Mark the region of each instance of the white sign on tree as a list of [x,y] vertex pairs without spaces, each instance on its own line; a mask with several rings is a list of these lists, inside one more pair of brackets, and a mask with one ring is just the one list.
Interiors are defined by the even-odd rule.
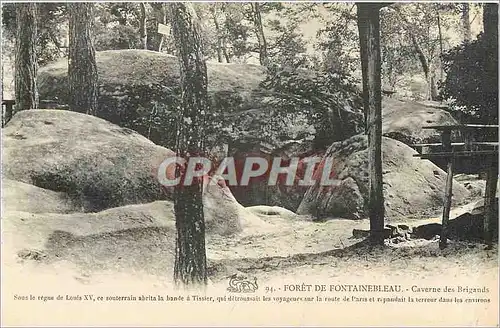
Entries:
[[158,33],[166,35],[169,35],[170,33],[170,27],[166,25],[159,23],[158,26]]

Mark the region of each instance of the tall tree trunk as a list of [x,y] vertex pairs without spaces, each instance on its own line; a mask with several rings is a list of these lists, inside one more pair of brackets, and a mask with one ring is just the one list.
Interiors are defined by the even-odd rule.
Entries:
[[147,49],[147,38],[146,19],[147,19],[146,14],[146,10],[145,3],[142,2],[138,5],[140,5],[140,10],[139,29],[142,49],[148,50]]
[[498,43],[498,3],[485,3],[483,9],[483,27],[485,36],[487,39]]
[[19,3],[15,4],[16,8],[16,23],[17,27],[16,34],[15,72],[15,111],[25,110],[38,108],[39,102],[37,83],[37,72],[38,68],[36,50],[37,36],[36,3]]
[[437,85],[436,81],[435,74],[432,74],[430,77],[430,97],[429,99],[434,101],[437,100],[438,96],[438,92]]
[[213,20],[215,26],[217,42],[217,49],[216,47],[218,62],[221,63],[223,62],[222,39],[221,32],[219,24],[217,17],[217,13],[216,8],[217,3],[213,4],[212,4],[210,8]]
[[227,48],[226,43],[224,38],[223,41],[223,46],[222,51],[223,49],[223,54],[227,63],[230,63],[231,58],[230,57],[227,51]]
[[98,105],[97,101],[98,97],[98,76],[93,39],[93,4],[88,2],[74,3],[68,3],[69,15],[69,28],[70,32],[68,66],[69,92],[69,110],[85,113],[91,115],[96,115]]
[[[227,39],[225,35],[223,35],[222,40],[222,48],[223,54],[227,63],[230,63],[231,59],[231,57],[227,49]],[[226,12],[226,5],[225,3],[221,3],[221,10],[224,12]]]
[[260,3],[256,2],[251,2],[255,32],[258,40],[259,52],[259,61],[261,65],[266,65],[268,56],[267,53],[267,43],[264,32],[262,22],[260,8]]
[[370,3],[357,3],[358,23],[362,67],[363,85],[363,97],[365,113],[367,114],[367,125],[366,129],[368,137],[369,181],[369,206],[370,228],[370,238],[373,244],[383,244],[384,240],[384,217],[385,213],[384,204],[382,178],[382,154],[381,150],[382,136],[381,97],[381,64],[380,41],[380,31],[379,10],[382,5]]
[[[156,27],[156,31],[158,31],[158,24],[166,24],[167,20],[166,13],[163,2],[151,2],[150,4],[153,9],[157,24]],[[165,37],[166,36],[162,34],[157,32],[154,35],[154,44],[153,49],[156,51],[161,52]]]
[[430,74],[430,64],[425,53],[419,43],[415,34],[412,29],[412,25],[408,21],[404,15],[399,11],[398,7],[395,7],[400,17],[403,21],[405,25],[405,29],[406,29],[409,35],[414,48],[421,65],[425,78],[427,86],[426,96],[427,100],[432,98],[433,83]]
[[[494,85],[498,85],[498,3],[485,3],[483,9],[483,18],[484,38],[487,45],[487,50],[490,55],[486,57],[485,68],[486,78],[490,80]],[[498,92],[497,92],[489,99],[496,106],[491,106],[491,110],[488,114],[488,121],[498,125],[498,109],[496,105],[498,102]],[[491,135],[492,137],[496,134],[491,130]]]
[[[181,113],[178,123],[179,129],[177,134],[176,151],[178,157],[196,156],[204,152],[204,134],[205,116],[208,108],[207,77],[207,71],[201,37],[201,31],[197,16],[191,3],[169,3],[169,14],[180,66],[182,97]],[[177,234],[174,279],[177,285],[196,286],[207,284],[205,238],[205,226],[202,196],[203,183],[200,179],[187,186],[178,184],[175,188],[174,204]]]
[[413,32],[410,32],[410,37],[411,39],[419,60],[421,64],[422,69],[424,73],[426,80],[428,80],[429,74],[429,64],[426,56],[423,50],[420,46]]
[[442,61],[443,49],[443,39],[442,32],[441,19],[439,9],[437,9],[437,21],[439,38],[440,56],[440,81],[443,81],[444,79],[444,70]]
[[159,37],[159,42],[157,50],[158,52],[162,52],[163,47],[165,40],[165,38],[166,36],[162,34]]
[[469,4],[467,3],[463,3],[462,6],[462,19],[463,39],[465,41],[470,41],[471,37],[470,15]]

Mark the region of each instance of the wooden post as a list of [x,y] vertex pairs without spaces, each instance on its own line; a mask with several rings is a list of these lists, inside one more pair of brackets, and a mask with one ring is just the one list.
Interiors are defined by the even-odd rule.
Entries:
[[472,149],[472,145],[474,137],[473,134],[474,134],[474,130],[472,129],[466,129],[463,131],[464,137],[464,150],[467,151],[475,150],[476,149]]
[[2,127],[3,127],[9,122],[13,115],[13,109],[15,104],[15,100],[3,100],[2,102],[2,106],[5,106],[5,111],[2,116]]
[[[452,154],[447,160],[447,175],[445,191],[444,202],[443,214],[442,221],[442,227],[439,246],[441,250],[447,247],[447,238],[449,215],[451,207],[452,194],[453,172],[453,167],[454,157]],[[442,137],[442,141],[443,147],[445,152],[452,152],[451,139],[451,129],[447,129],[443,131]]]
[[496,157],[492,156],[491,159],[491,165],[489,165],[487,172],[486,188],[485,192],[484,209],[484,232],[485,242],[487,246],[486,249],[492,249],[493,237],[494,230],[498,227],[498,217],[496,217],[497,221],[497,225],[494,224],[495,215],[497,214],[495,210],[495,203],[496,193],[498,178],[498,161]]
[[381,148],[382,140],[381,87],[380,28],[379,10],[385,4],[357,3],[358,25],[362,66],[363,86],[363,94],[366,129],[368,137],[369,194],[370,241],[374,244],[384,245],[384,219],[385,213],[383,191],[382,162],[382,152]]

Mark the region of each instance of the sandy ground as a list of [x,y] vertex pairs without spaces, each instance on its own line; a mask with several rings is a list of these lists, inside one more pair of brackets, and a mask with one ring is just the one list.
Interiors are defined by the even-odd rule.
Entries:
[[[76,261],[69,256],[56,261],[20,260],[10,246],[16,244],[2,241],[2,316],[4,324],[45,324],[174,325],[249,325],[326,325],[330,326],[363,325],[432,325],[494,325],[498,323],[498,249],[485,251],[482,244],[451,242],[447,250],[439,250],[437,241],[418,240],[372,249],[351,237],[353,228],[368,229],[369,221],[332,220],[320,223],[308,222],[304,217],[288,218],[272,216],[263,216],[265,224],[258,226],[247,226],[240,235],[231,237],[212,236],[207,238],[207,251],[210,281],[206,292],[181,292],[172,285],[172,255],[161,248],[147,247],[140,249],[139,255],[128,249],[131,257],[143,257],[120,267],[112,265],[91,267],[89,259]],[[361,299],[368,294],[304,291],[289,291],[285,285],[302,283],[311,285],[354,284],[401,284],[404,291],[395,296],[433,296],[428,293],[412,293],[412,285],[424,287],[465,286],[490,288],[487,293],[437,293],[437,297],[489,299],[488,303],[404,303],[369,304]],[[89,294],[105,296],[150,295],[207,295],[215,297],[213,302],[188,302],[122,301],[99,302],[42,300],[27,301],[15,300],[15,296],[49,296],[84,295]],[[228,301],[228,278],[233,272],[257,279],[260,287],[253,296],[258,296],[261,301],[247,302]],[[323,297],[323,301],[299,302],[282,297]],[[469,210],[472,205],[453,209],[452,217]],[[333,301],[335,296],[351,298],[360,296],[353,302]],[[441,220],[437,217],[417,222],[411,221],[413,225]],[[371,293],[367,296],[384,297],[388,295]],[[261,300],[266,295],[274,299],[267,302]],[[87,245],[90,249],[104,246]]]

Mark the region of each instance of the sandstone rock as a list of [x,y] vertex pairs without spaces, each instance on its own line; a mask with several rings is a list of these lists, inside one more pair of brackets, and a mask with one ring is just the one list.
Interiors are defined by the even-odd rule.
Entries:
[[80,208],[76,207],[65,193],[61,192],[57,192],[37,187],[30,184],[8,179],[2,179],[2,207],[3,211],[26,211],[32,213],[42,213],[46,212],[57,213],[69,213],[82,210]]
[[[441,210],[446,176],[445,172],[429,161],[413,157],[417,152],[399,141],[384,137],[382,144],[382,151],[383,169],[386,173],[383,177],[386,218],[389,221],[411,218],[421,218],[427,215],[439,213]],[[334,163],[332,169],[336,178],[342,182],[337,186],[321,186],[317,183],[308,189],[297,211],[298,214],[312,214],[319,218],[330,217],[355,218],[367,218],[368,186],[367,138],[363,135],[358,135],[341,142],[333,143],[325,155],[331,157]],[[454,188],[453,204],[457,204],[465,200],[469,193],[462,185],[455,183]]]
[[[255,206],[260,205],[277,206],[282,207],[291,211],[296,211],[308,187],[299,185],[298,182],[304,178],[306,167],[306,163],[309,158],[315,156],[321,157],[322,153],[313,150],[311,141],[291,141],[286,144],[276,149],[254,149],[256,148],[245,149],[234,154],[236,163],[244,163],[245,159],[253,156],[265,159],[268,163],[268,168],[272,167],[273,160],[280,157],[282,162],[281,166],[289,166],[292,159],[299,159],[294,183],[291,185],[286,185],[286,176],[280,174],[277,184],[272,185],[268,185],[269,171],[264,174],[260,177],[252,178],[248,186],[231,186],[231,189],[239,202],[246,206]],[[243,164],[238,165],[243,168]]]
[[[179,102],[180,88],[178,59],[174,56],[153,51],[134,49],[96,51],[96,61],[99,79],[99,94],[97,116],[120,126],[133,129],[158,144],[168,147],[174,147],[175,127],[173,119]],[[265,76],[264,68],[258,65],[209,63],[207,69],[209,83],[208,90],[212,107],[227,113],[241,110],[242,106],[255,103],[253,94]],[[38,74],[39,95],[42,100],[57,100],[57,106],[68,104],[67,69],[67,57],[40,68]]]
[[[173,148],[175,133],[174,120],[178,102],[179,72],[177,58],[167,54],[144,50],[130,49],[120,50],[100,51],[96,53],[100,90],[99,107],[95,115],[120,126],[130,128],[160,145]],[[220,127],[214,127],[212,131],[207,132],[207,144],[218,146],[228,145],[230,156],[236,152],[245,157],[251,147],[255,151],[268,150],[267,155],[291,143],[310,142],[316,136],[316,130],[304,114],[276,115],[278,103],[272,101],[275,97],[272,93],[261,88],[260,83],[265,79],[265,69],[258,65],[209,63],[207,67],[209,82],[208,88],[212,107],[224,113]],[[231,188],[236,198],[244,205],[278,205],[296,211],[306,189],[284,188],[255,183],[249,192]],[[39,79],[40,98],[52,101],[46,105],[59,105],[68,103],[67,74],[67,60],[61,59],[39,69]],[[339,134],[347,136],[356,133],[347,129]],[[300,154],[289,154],[295,156]]]
[[[158,183],[156,170],[160,162],[167,156],[175,156],[171,150],[158,146],[135,132],[124,129],[96,117],[68,111],[56,110],[33,110],[18,112],[4,130],[3,184],[5,203],[8,210],[17,210],[35,213],[65,213],[77,211],[94,212],[126,205],[152,202],[169,198],[168,191]],[[237,202],[227,186],[216,184],[205,189],[204,202],[206,206],[206,220],[208,227],[218,233],[238,233],[242,228],[241,220],[259,219]]]
[[285,208],[277,206],[273,206],[259,205],[261,206],[256,206],[246,207],[246,209],[255,214],[259,216],[267,217],[268,218],[272,216],[276,216],[287,219],[293,219],[297,218],[297,215],[293,212]]
[[159,273],[163,270],[170,272],[175,252],[175,224],[173,218],[171,201],[160,201],[147,204],[131,205],[110,209],[96,213],[73,213],[69,214],[51,213],[33,213],[17,211],[8,211],[3,214],[3,244],[9,251],[8,255],[15,254],[25,260],[34,259],[49,263],[72,263],[78,266],[82,270],[97,270],[138,271],[148,267]]
[[432,240],[436,237],[434,236],[439,236],[441,233],[441,224],[437,223],[431,223],[419,226],[413,228],[412,231],[411,235],[412,239],[423,239]]
[[450,113],[440,106],[433,106],[426,104],[410,101],[401,101],[396,99],[384,98],[382,102],[382,125],[383,135],[402,142],[408,145],[418,143],[430,143],[441,142],[439,131],[430,129],[422,129],[422,126],[435,125],[453,125],[458,123]]
[[[158,182],[155,169],[166,156],[175,156],[172,151],[158,146],[135,132],[127,130],[93,116],[63,110],[31,110],[17,113],[7,127],[3,129],[4,143],[3,179],[2,183],[4,211],[42,214],[53,219],[30,219],[43,221],[54,229],[77,235],[81,234],[78,228],[96,233],[110,233],[116,230],[163,226],[167,224],[172,227],[174,215],[172,202],[167,200],[168,196]],[[238,203],[227,186],[216,176],[206,183],[203,196],[207,233],[229,235],[241,232],[247,226],[264,224],[261,219]],[[55,214],[72,213],[66,218]],[[99,212],[94,215],[77,212]],[[78,223],[66,224],[74,219]],[[142,203],[144,207],[132,207]],[[156,203],[159,199],[167,202]]]
[[57,192],[65,193],[71,200],[74,207],[82,207],[84,211],[98,211],[107,208],[166,199],[165,193],[161,190],[160,185],[151,170],[166,157],[175,154],[170,150],[157,145],[133,131],[119,127],[104,120],[88,115],[62,110],[30,110],[18,112],[3,130],[3,176],[7,178]]
[[[17,210],[4,211],[2,218],[2,249],[8,249],[1,254],[10,257],[14,255],[20,259],[40,261],[47,263],[71,263],[78,266],[82,271],[108,270],[128,272],[146,272],[160,275],[171,274],[174,262],[176,230],[173,202],[166,200],[142,204],[122,206],[94,213],[33,213]],[[219,193],[225,190],[220,188],[210,188],[204,200],[205,204],[213,204],[205,207],[206,235],[208,239],[223,236],[230,237],[245,230],[262,231],[267,226],[264,221],[251,212],[243,208],[228,195],[221,199],[217,199]],[[30,202],[27,198],[24,203]]]
[[261,222],[263,221],[251,211],[239,204],[222,178],[215,176],[209,178],[205,187],[203,200],[206,225],[207,230],[222,235],[229,235],[242,232],[246,226]]
[[368,230],[357,229],[353,229],[352,233],[352,237],[355,239],[358,239],[365,238],[369,237],[370,233],[370,231]]
[[[133,112],[139,110],[135,106],[153,101],[157,95],[158,87],[162,84],[166,87],[171,89],[179,86],[179,70],[178,61],[175,56],[153,51],[134,49],[110,50],[96,52],[96,60],[99,76],[99,81],[102,101],[112,96],[116,100],[121,97],[128,101],[120,102],[123,107],[115,108],[115,119],[119,114],[129,111],[129,115]],[[260,65],[208,63],[207,67],[209,80],[209,92],[216,97],[226,96],[226,101],[230,100],[226,92],[231,92],[233,97],[237,96],[245,99],[250,96],[252,90],[257,88],[264,77],[264,70]],[[50,63],[40,68],[38,74],[40,99],[52,99],[57,98],[60,103],[68,104],[67,71],[67,58]],[[113,109],[100,101],[102,110]],[[147,92],[143,94],[138,94],[134,90]],[[135,97],[139,95],[139,99]]]

